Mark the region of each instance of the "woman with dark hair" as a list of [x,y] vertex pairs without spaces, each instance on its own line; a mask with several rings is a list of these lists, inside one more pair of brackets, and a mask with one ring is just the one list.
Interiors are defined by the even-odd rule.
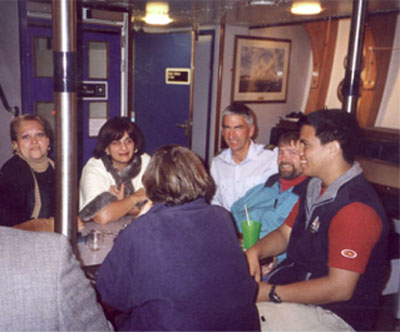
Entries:
[[2,167],[0,173],[0,224],[10,226],[18,225],[29,220],[47,218],[54,216],[55,198],[55,178],[54,163],[48,156],[52,139],[52,135],[51,128],[47,121],[38,115],[24,114],[13,119],[10,124],[10,135],[14,156],[7,161]]
[[142,183],[142,177],[150,159],[149,155],[143,152],[143,138],[139,128],[126,117],[116,117],[107,121],[100,130],[94,151],[94,157],[88,160],[83,169],[80,184],[80,209],[79,216],[83,222],[91,220],[101,224],[106,224],[115,221],[128,214],[135,215],[139,213],[141,205],[145,202],[146,198]]
[[192,331],[197,330],[206,331],[239,330],[244,331],[259,330],[258,314],[254,302],[257,289],[257,284],[249,275],[244,254],[240,247],[230,214],[224,208],[209,205],[206,200],[213,195],[214,189],[213,181],[196,155],[188,149],[177,145],[167,145],[154,154],[144,175],[143,180],[147,195],[154,205],[146,214],[139,217],[117,236],[111,251],[99,269],[95,285],[104,303],[124,313],[115,320],[116,330],[159,330],[174,331],[181,330]]

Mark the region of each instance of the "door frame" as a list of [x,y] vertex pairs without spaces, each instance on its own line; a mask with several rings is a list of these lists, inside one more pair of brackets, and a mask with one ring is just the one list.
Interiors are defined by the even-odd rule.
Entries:
[[[197,43],[198,36],[209,36],[211,37],[209,53],[209,65],[208,90],[207,99],[206,122],[206,130],[205,141],[201,143],[204,145],[204,155],[200,155],[204,160],[206,165],[209,165],[210,153],[211,130],[212,112],[213,101],[212,98],[213,93],[214,61],[215,31],[210,29],[206,30],[195,31],[195,40]],[[195,57],[196,53],[196,43],[194,43],[193,61],[194,65],[193,78],[193,91],[195,90],[194,83],[197,76],[204,74],[196,69]],[[198,125],[193,120],[193,112],[195,111],[194,98],[194,92],[193,93],[192,104],[192,114],[191,116],[192,130],[195,131]]]
[[[131,46],[130,39],[130,13],[126,11],[122,11],[117,13],[108,11],[109,17],[102,12],[99,19],[89,7],[78,6],[80,21],[78,24],[87,24],[87,28],[91,25],[96,29],[100,30],[107,27],[120,27],[121,45],[121,101],[120,110],[121,116],[128,116],[129,88],[129,65],[130,61],[129,54]],[[50,3],[44,3],[39,7],[34,10],[30,10],[27,6],[27,0],[18,0],[19,31],[21,68],[21,97],[26,89],[27,75],[25,58],[28,51],[29,53],[27,30],[29,24],[50,28],[52,31],[52,12]],[[24,98],[21,98],[21,110],[26,110]],[[117,18],[115,15],[119,15]]]

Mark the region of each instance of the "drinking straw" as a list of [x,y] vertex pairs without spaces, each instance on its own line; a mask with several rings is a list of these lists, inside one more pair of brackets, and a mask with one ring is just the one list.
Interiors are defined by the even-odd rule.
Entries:
[[244,206],[247,218],[248,225],[250,226],[251,222],[250,221],[249,212],[248,211],[247,204],[244,204]]

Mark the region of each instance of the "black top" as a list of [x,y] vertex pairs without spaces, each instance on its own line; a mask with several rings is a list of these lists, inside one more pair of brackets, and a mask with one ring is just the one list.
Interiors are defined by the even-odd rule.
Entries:
[[[0,174],[0,225],[12,226],[31,219],[31,215],[35,204],[34,187],[34,181],[30,166],[23,160],[19,156],[15,155],[6,162],[1,169]],[[55,171],[50,165],[44,173],[35,173],[39,188],[41,199],[41,209],[38,218],[47,218],[54,216],[55,204]]]

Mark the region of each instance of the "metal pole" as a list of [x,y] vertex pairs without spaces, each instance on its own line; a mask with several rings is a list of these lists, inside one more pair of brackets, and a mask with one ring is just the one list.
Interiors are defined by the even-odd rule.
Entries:
[[365,22],[368,4],[368,0],[353,0],[353,7],[351,23],[350,36],[347,57],[346,71],[344,83],[342,88],[343,102],[342,109],[352,114],[355,116],[357,111],[357,104],[361,80],[360,76],[362,68],[363,48],[365,29]]
[[128,101],[127,96],[129,96],[128,89],[128,83],[129,75],[128,71],[129,65],[128,67],[129,61],[129,53],[130,33],[129,35],[130,27],[129,29],[130,23],[130,17],[129,13],[123,13],[123,25],[121,28],[121,39],[122,43],[121,52],[121,60],[122,64],[121,69],[121,116],[127,116],[131,119],[131,114],[129,114]]
[[53,50],[54,64],[54,98],[56,113],[56,186],[56,205],[55,228],[56,232],[60,233],[70,238],[72,244],[76,244],[77,194],[77,140],[76,127],[77,119],[76,115],[77,101],[77,64],[76,41],[76,0],[52,0],[53,16],[53,34],[54,46]]

